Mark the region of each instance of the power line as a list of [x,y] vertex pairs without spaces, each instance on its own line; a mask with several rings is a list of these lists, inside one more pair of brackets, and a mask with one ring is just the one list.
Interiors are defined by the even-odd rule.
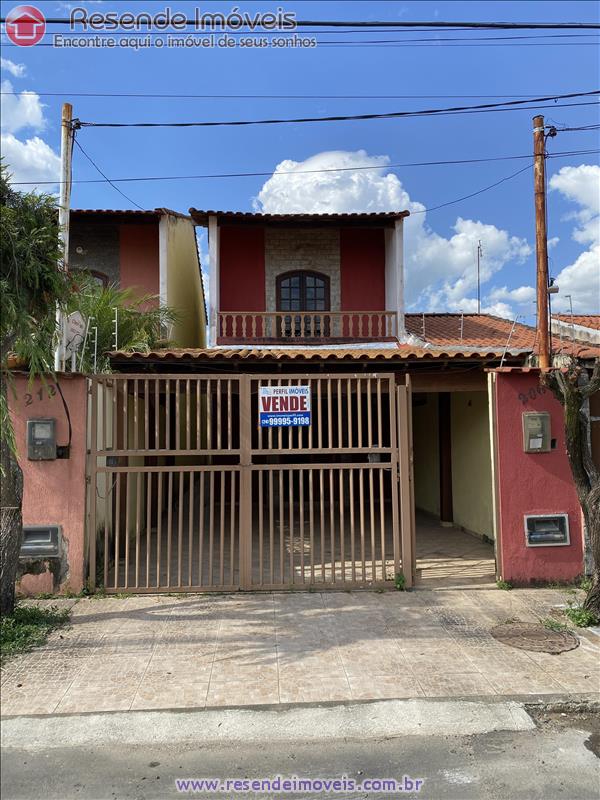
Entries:
[[[516,110],[512,107],[521,106],[525,108],[565,107],[556,103],[550,106],[527,106],[526,103],[537,103],[582,97],[596,96],[600,94],[599,90],[534,98],[527,100],[513,100],[500,103],[482,104],[471,106],[459,106],[435,109],[354,115],[338,115],[334,116],[248,120],[176,122],[160,122],[108,123],[88,122],[82,121],[77,123],[79,127],[99,127],[108,128],[143,127],[147,128],[170,127],[206,127],[239,126],[340,121],[401,118],[463,113],[478,113],[495,110]],[[566,104],[568,105],[587,105],[587,103]]]
[[[189,94],[157,93],[126,93],[104,92],[72,92],[68,91],[54,92],[44,92],[35,90],[35,94],[44,97],[96,97],[125,98],[174,99],[244,99],[251,100],[262,99],[293,100],[369,100],[392,99],[493,99],[508,98],[530,98],[532,93],[523,95],[513,93],[497,95],[470,95],[466,94],[446,95],[349,95],[287,95],[247,94],[243,95],[229,94]],[[0,95],[19,95],[23,92],[15,91],[0,91]]]
[[126,194],[108,178],[105,174],[95,162],[88,154],[77,140],[78,139],[74,138],[74,143],[86,158],[104,179],[110,185],[131,204],[135,206],[140,210],[144,211],[143,207],[138,204]]
[[[444,160],[435,161],[395,163],[379,165],[345,167],[275,172],[271,169],[266,171],[227,173],[218,173],[194,175],[144,176],[119,178],[110,178],[111,183],[132,182],[146,182],[184,180],[217,179],[252,177],[272,177],[295,175],[362,171],[385,170],[401,168],[475,164],[532,158],[530,154],[470,159]],[[548,158],[560,158],[594,154],[600,153],[600,149],[587,149],[583,150],[563,151],[548,155]],[[38,181],[16,182],[12,181],[13,185],[57,185],[61,182],[51,181]],[[109,179],[73,179],[72,184],[89,184],[104,183]]]
[[[295,26],[301,28],[312,27],[352,28],[375,28],[412,29],[418,27],[426,29],[442,29],[457,28],[495,30],[493,29],[524,30],[544,29],[561,30],[574,29],[579,30],[600,28],[600,23],[570,22],[549,23],[545,22],[484,22],[462,21],[458,22],[434,21],[388,21],[306,20],[295,20]],[[70,25],[70,18],[46,18],[46,25],[52,25],[59,24]],[[196,19],[188,19],[184,20],[186,26],[197,27]],[[219,32],[229,32],[220,26],[212,27]],[[278,28],[279,32],[288,32],[292,29]],[[6,23],[6,18],[1,16],[0,23]],[[245,23],[242,27],[249,27]]]

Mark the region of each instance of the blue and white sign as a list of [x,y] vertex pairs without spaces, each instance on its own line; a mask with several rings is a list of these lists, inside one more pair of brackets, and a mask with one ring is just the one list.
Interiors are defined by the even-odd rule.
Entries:
[[271,386],[269,387],[259,387],[259,423],[261,427],[284,427],[307,426],[311,425],[311,395],[309,386]]

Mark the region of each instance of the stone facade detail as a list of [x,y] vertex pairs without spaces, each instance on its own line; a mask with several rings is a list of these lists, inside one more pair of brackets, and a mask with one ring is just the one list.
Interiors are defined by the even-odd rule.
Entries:
[[119,232],[118,226],[112,223],[103,223],[71,220],[70,232],[69,269],[74,270],[93,270],[106,275],[110,283],[120,284],[120,255]]
[[330,297],[331,311],[340,311],[340,236],[339,229],[321,228],[275,228],[267,227],[265,231],[265,263],[266,311],[277,311],[276,278],[285,272],[306,270],[323,273],[330,278]]

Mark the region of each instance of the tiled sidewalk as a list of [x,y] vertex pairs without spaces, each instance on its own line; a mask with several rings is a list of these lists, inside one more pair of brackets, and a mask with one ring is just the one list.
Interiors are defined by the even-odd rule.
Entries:
[[73,607],[72,627],[55,632],[45,646],[8,662],[2,674],[2,713],[6,715],[330,701],[335,700],[447,696],[587,693],[600,691],[600,639],[585,633],[578,649],[556,656],[525,652],[497,643],[488,632],[494,624],[509,620],[534,621],[549,615],[551,607],[565,603],[565,594],[559,590],[454,590],[445,591],[324,593],[203,596],[158,596],[80,600]]

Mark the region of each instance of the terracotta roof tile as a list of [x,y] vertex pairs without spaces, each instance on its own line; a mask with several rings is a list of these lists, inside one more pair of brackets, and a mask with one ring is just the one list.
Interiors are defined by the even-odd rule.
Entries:
[[535,328],[516,322],[513,330],[513,321],[486,314],[435,313],[425,314],[406,314],[405,319],[406,331],[433,345],[442,347],[447,346],[489,347],[502,349],[508,344],[510,349],[522,349],[532,351],[535,341]]
[[600,330],[600,314],[575,315],[571,316],[570,314],[553,314],[553,318],[568,324],[572,324],[596,330]]
[[208,226],[208,216],[215,216],[221,221],[228,223],[298,223],[305,224],[342,223],[346,222],[371,224],[376,223],[387,225],[393,224],[394,220],[409,216],[410,212],[405,211],[359,213],[304,213],[272,214],[236,211],[216,210],[201,210],[190,207],[189,212],[197,225]]

